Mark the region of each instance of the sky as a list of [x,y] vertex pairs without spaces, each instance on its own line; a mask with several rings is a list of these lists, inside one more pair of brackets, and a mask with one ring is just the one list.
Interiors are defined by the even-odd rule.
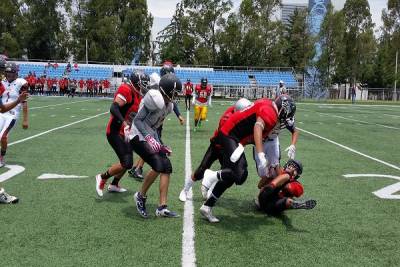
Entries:
[[[166,18],[171,18],[175,10],[176,4],[181,0],[147,0],[148,8],[150,12],[155,17],[152,32],[156,33],[165,27],[170,21]],[[368,0],[370,7],[373,22],[375,23],[375,29],[378,29],[382,25],[381,18],[382,9],[387,8],[387,0]],[[346,0],[331,0],[336,9],[342,9]],[[283,0],[283,3],[308,3],[308,0]],[[241,0],[231,0],[234,4],[234,9],[237,9],[239,7]]]

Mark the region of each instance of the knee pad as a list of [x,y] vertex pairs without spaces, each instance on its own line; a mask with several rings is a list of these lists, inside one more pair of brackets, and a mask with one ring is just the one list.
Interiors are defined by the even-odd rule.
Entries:
[[133,165],[133,159],[132,155],[124,155],[120,163],[123,168],[127,169],[131,169]]
[[164,173],[168,174],[172,173],[172,165],[170,161],[167,157],[162,157],[157,155],[157,157],[155,157],[151,165],[151,166],[153,170],[159,173]]
[[237,185],[241,185],[246,181],[248,176],[248,172],[247,169],[242,170],[239,174],[238,172],[238,175],[236,177],[235,184]]
[[196,169],[193,176],[194,176],[194,179],[195,181],[202,180],[204,176],[204,173],[206,169],[202,167],[200,167]]

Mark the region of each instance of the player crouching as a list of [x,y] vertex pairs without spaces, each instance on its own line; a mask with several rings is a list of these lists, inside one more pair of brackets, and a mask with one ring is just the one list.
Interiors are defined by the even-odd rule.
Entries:
[[298,198],[303,194],[304,190],[302,185],[298,180],[298,179],[302,173],[303,168],[300,161],[290,159],[280,170],[279,174],[274,178],[272,180],[265,177],[260,180],[258,187],[260,190],[255,202],[258,208],[270,215],[276,215],[288,209],[312,209],[317,205],[315,200],[300,201],[294,200],[294,197]]
[[173,111],[173,99],[176,93],[181,91],[182,85],[179,79],[174,74],[170,73],[162,77],[159,84],[159,90],[149,90],[141,102],[139,110],[134,119],[129,136],[131,146],[136,153],[152,168],[145,177],[140,191],[136,192],[134,195],[137,210],[142,217],[147,218],[148,214],[146,208],[147,192],[158,176],[160,175],[159,191],[160,191],[159,205],[155,212],[157,217],[180,217],[177,213],[169,210],[167,206],[167,199],[170,175],[172,172],[172,165],[168,157],[173,152],[170,148],[163,144],[157,130],[163,123],[167,115]]

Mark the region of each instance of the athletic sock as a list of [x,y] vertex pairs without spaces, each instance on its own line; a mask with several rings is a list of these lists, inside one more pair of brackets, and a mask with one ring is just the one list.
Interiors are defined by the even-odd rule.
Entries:
[[6,150],[1,149],[1,156],[4,157],[6,153]]
[[119,182],[121,178],[115,178],[115,176],[111,184],[111,185],[118,186]]
[[105,180],[111,177],[111,176],[108,171],[108,169],[105,173],[101,174],[101,179],[105,179]]

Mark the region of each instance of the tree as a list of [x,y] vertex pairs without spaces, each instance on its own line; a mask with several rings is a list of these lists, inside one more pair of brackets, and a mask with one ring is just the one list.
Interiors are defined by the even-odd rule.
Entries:
[[285,36],[287,47],[285,55],[288,60],[290,66],[294,68],[297,72],[304,73],[311,60],[314,56],[314,41],[308,29],[307,18],[308,11],[304,10],[300,10],[296,9],[291,17],[287,26],[286,27],[286,32]]
[[373,34],[373,25],[371,17],[370,8],[367,0],[347,0],[343,8],[345,29],[344,37],[345,47],[345,64],[349,70],[347,77],[352,85],[358,82],[366,83],[371,76],[374,59],[374,55],[376,51],[376,43]]
[[77,60],[81,61],[85,59],[85,44],[88,39],[88,48],[89,60],[94,61],[126,63],[130,62],[134,55],[140,55],[140,61],[146,62],[150,55],[150,31],[153,19],[148,13],[147,8],[147,4],[145,0],[123,0],[119,1],[115,0],[75,0],[78,4],[78,9],[73,12],[71,33],[73,41],[72,46]]

